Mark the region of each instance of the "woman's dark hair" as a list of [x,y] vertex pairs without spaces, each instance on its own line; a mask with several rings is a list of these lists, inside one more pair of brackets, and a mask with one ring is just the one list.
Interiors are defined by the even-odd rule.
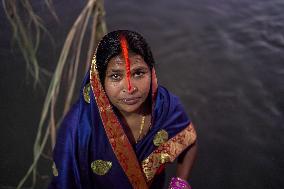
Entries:
[[102,83],[104,83],[105,76],[107,67],[109,60],[115,56],[119,55],[122,52],[121,47],[120,41],[120,37],[123,36],[126,38],[128,44],[128,48],[129,52],[133,52],[133,53],[141,55],[148,66],[151,68],[154,66],[154,61],[152,53],[149,46],[144,38],[138,33],[133,31],[123,30],[116,30],[118,31],[113,31],[104,36],[98,45],[97,49],[96,58],[96,66],[99,73],[99,76]]

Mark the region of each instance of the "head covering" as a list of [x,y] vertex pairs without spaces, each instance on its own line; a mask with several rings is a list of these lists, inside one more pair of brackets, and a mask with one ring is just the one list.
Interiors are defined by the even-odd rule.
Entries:
[[49,188],[52,189],[58,188],[62,189],[77,188],[144,188],[162,188],[164,179],[163,175],[163,165],[168,162],[172,162],[181,152],[195,141],[196,137],[195,131],[178,98],[167,91],[164,87],[158,86],[154,67],[152,67],[152,81],[151,85],[152,109],[152,127],[144,137],[138,143],[133,146],[129,141],[124,131],[124,127],[114,110],[105,92],[101,81],[97,62],[100,50],[100,44],[105,42],[103,37],[94,55],[91,66],[84,79],[79,99],[66,116],[59,130],[56,145],[54,151],[54,169],[58,174],[54,176]]

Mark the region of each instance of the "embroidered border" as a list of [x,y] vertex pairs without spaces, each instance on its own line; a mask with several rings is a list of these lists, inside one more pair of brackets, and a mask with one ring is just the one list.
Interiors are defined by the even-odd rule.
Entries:
[[100,115],[108,138],[114,152],[120,164],[128,178],[134,189],[147,189],[148,187],[135,153],[117,118],[112,109],[109,101],[107,97],[99,80],[98,72],[96,69],[96,56],[95,54],[92,60],[90,74],[90,78],[92,90],[94,94],[96,102],[99,108]]
[[156,172],[162,164],[169,162],[173,162],[178,155],[187,147],[195,142],[196,138],[196,133],[194,128],[192,124],[188,126],[174,137],[169,140],[165,143],[162,144],[145,159],[142,163],[142,168],[145,175],[147,179],[147,182],[151,181],[154,177],[156,173]]

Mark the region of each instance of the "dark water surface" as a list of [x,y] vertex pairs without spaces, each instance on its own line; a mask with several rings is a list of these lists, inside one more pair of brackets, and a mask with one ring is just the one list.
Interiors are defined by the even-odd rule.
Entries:
[[[199,149],[198,158],[190,179],[193,189],[236,189],[273,188],[277,189],[284,188],[284,123],[284,0],[221,0],[213,1],[207,0],[147,1],[110,1],[106,0],[106,19],[109,31],[117,29],[128,29],[137,31],[144,35],[152,48],[157,65],[158,81],[181,98],[198,131]],[[23,62],[19,53],[11,54],[9,44],[10,35],[8,24],[1,11],[1,26],[0,39],[4,43],[0,44],[1,66],[1,121],[3,125],[1,133],[1,175],[0,186],[15,185],[26,170],[31,160],[32,150],[31,145],[33,141],[44,92],[39,92],[37,96],[32,90],[31,84],[27,85],[23,80],[19,84],[18,77],[25,78]],[[55,4],[63,21],[64,32],[60,25],[55,25],[53,30],[60,43],[80,9],[84,5],[84,1],[66,0]],[[45,55],[55,56],[61,45],[57,46],[54,52],[49,51]],[[169,170],[169,175],[174,174],[172,166]],[[55,68],[53,63],[49,69]],[[12,78],[11,73],[17,74]],[[49,168],[42,168],[47,172]],[[52,25],[53,20],[47,23]],[[41,11],[39,2],[38,9]],[[44,167],[44,161],[41,166]]]
[[158,78],[161,84],[165,85],[180,97],[196,125],[199,136],[199,153],[197,163],[192,174],[192,188],[280,188],[284,187],[282,179],[284,175],[284,141],[283,137],[284,131],[284,40],[284,1],[278,0],[268,1],[262,0],[216,1],[202,0],[204,1],[184,0],[182,1],[107,1],[107,22],[110,30],[121,28],[127,28],[139,31],[145,35],[152,47],[158,66]]

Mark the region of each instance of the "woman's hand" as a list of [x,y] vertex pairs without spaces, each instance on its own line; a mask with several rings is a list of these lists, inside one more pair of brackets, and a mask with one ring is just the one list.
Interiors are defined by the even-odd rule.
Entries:
[[178,161],[176,173],[176,176],[184,180],[187,180],[189,176],[193,166],[194,162],[196,158],[197,152],[197,141],[194,142],[196,143],[194,143],[190,146],[182,153],[178,156]]

